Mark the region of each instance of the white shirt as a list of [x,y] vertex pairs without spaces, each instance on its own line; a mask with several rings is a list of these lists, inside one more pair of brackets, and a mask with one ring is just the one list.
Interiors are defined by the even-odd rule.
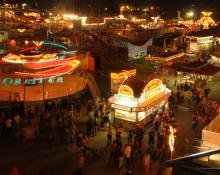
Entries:
[[11,119],[7,119],[5,122],[6,128],[11,128],[12,126],[12,120]]
[[20,117],[21,116],[17,115],[14,117],[14,121],[17,123],[21,122],[20,121]]
[[132,146],[128,145],[125,147],[124,153],[126,158],[130,158],[131,156],[131,147]]
[[92,117],[90,118],[94,117],[94,111],[89,111],[89,115],[88,113],[89,117]]

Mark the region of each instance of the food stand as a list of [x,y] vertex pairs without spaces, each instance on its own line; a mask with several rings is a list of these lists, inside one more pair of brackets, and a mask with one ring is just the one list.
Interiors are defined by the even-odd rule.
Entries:
[[154,79],[147,83],[136,76],[132,76],[127,78],[119,88],[117,93],[110,97],[109,100],[111,107],[113,111],[114,119],[114,125],[120,125],[125,128],[134,128],[137,124],[144,125],[151,121],[151,114],[156,111],[161,109],[167,104],[169,96],[171,95],[171,91],[163,84],[161,80],[157,79]]

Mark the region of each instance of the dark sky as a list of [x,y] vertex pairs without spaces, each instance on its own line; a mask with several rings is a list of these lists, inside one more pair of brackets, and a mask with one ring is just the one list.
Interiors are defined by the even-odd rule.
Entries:
[[171,15],[176,15],[176,11],[179,9],[182,10],[183,8],[188,9],[194,9],[196,13],[202,10],[210,10],[214,11],[215,16],[219,16],[220,12],[218,12],[220,7],[220,0],[7,0],[7,1],[15,3],[23,2],[25,1],[29,3],[32,2],[34,5],[34,2],[38,2],[39,5],[45,7],[51,7],[52,4],[58,4],[60,8],[65,6],[71,9],[73,5],[74,6],[80,7],[82,9],[87,10],[95,9],[93,10],[102,9],[107,6],[110,9],[115,9],[115,10],[119,9],[119,6],[123,4],[128,4],[138,6],[146,6],[150,4],[154,4],[160,7],[161,11],[166,12]]

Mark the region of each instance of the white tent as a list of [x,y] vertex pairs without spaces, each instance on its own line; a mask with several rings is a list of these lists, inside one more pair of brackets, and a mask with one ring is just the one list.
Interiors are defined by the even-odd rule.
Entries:
[[210,124],[205,127],[202,132],[202,140],[206,143],[210,145],[216,146],[220,147],[220,114],[218,114],[218,116],[211,121]]

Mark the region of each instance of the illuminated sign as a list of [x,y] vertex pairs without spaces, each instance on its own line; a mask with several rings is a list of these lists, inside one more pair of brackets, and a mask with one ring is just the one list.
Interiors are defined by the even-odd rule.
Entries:
[[44,43],[41,41],[33,41],[34,44],[39,47],[40,46]]
[[146,110],[145,107],[134,107],[132,110],[132,112],[142,112]]
[[153,80],[149,82],[146,86],[144,90],[145,93],[152,90],[153,89],[157,88],[158,87],[162,84],[161,80],[157,79],[153,79]]
[[136,69],[131,69],[133,70],[123,70],[122,72],[118,73],[111,73],[111,91],[113,92],[117,92],[119,88],[123,83],[126,78],[136,75]]
[[132,76],[136,75],[136,69],[132,69],[134,70],[125,70],[119,73],[111,73],[111,78],[114,79],[119,79]]
[[2,84],[5,86],[10,86],[15,85],[13,86],[22,85],[32,85],[43,84],[44,81],[47,80],[47,83],[51,84],[54,83],[63,83],[63,77],[50,77],[49,79],[43,78],[24,78],[26,79],[18,78],[13,78],[7,77],[2,80]]
[[131,112],[132,110],[132,108],[127,106],[123,106],[118,104],[112,104],[111,107],[117,109]]
[[120,94],[124,95],[133,96],[133,91],[129,86],[123,85],[119,88],[119,90],[118,94],[120,95]]
[[119,93],[118,98],[119,99],[126,102],[130,102],[134,99],[133,98],[132,96],[124,95],[120,95]]
[[25,29],[19,29],[18,27],[17,31],[20,31],[18,32],[22,33],[27,30]]
[[155,96],[161,92],[161,87],[157,87],[155,88],[149,92],[146,92],[145,95],[145,99],[147,99]]
[[116,109],[115,112],[115,118],[116,118],[132,122],[136,122],[136,114],[131,112],[119,110]]

